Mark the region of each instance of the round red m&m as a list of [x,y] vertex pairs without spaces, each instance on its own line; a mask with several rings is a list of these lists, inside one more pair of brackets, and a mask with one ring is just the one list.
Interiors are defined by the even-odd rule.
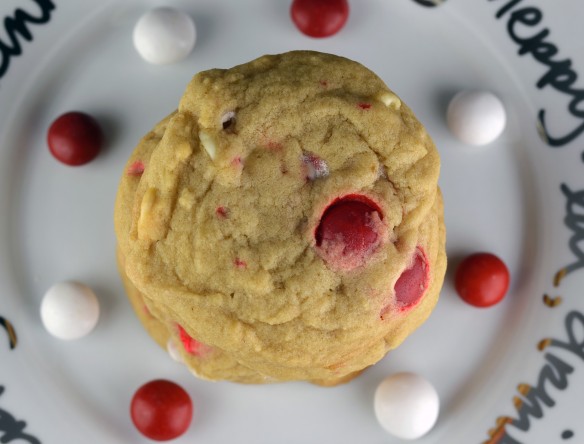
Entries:
[[184,434],[190,425],[193,415],[193,406],[190,396],[182,387],[171,381],[160,379],[146,383],[137,390],[131,401],[130,412],[132,421],[138,430],[147,438],[158,441],[166,441],[174,439]]
[[319,38],[331,36],[338,32],[344,25],[348,19],[349,11],[348,0],[293,0],[290,11],[292,20],[299,30],[307,36]]
[[64,114],[57,118],[51,125],[48,130],[47,141],[50,151],[56,159],[65,164],[72,166],[77,166],[85,164],[92,160],[97,156],[101,149],[103,138],[102,131],[97,121],[89,115],[82,112],[73,111]]
[[427,291],[430,281],[430,269],[427,258],[424,252],[421,248],[417,248],[412,264],[403,272],[396,282],[394,289],[396,300],[402,310],[416,305]]
[[381,243],[382,239],[381,233],[383,229],[381,210],[377,204],[365,196],[355,194],[344,196],[332,202],[323,213],[315,232],[315,238],[317,250],[320,256],[333,268],[340,270],[348,271],[364,264],[365,262]]
[[465,258],[458,266],[455,275],[455,288],[460,297],[466,302],[477,307],[488,307],[496,304],[502,300],[509,288],[510,276],[508,268],[502,260],[493,254],[482,252],[473,254]]

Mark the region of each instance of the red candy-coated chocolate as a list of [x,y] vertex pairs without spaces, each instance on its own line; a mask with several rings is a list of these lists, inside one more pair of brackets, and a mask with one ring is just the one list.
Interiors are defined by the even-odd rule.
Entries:
[[493,254],[481,252],[473,254],[465,258],[458,266],[455,275],[455,288],[460,297],[466,302],[477,307],[488,307],[496,304],[502,300],[508,290],[510,279],[510,275],[507,267],[503,261]]
[[101,148],[103,139],[101,128],[94,118],[84,113],[74,111],[62,115],[53,122],[48,130],[47,141],[50,151],[55,158],[65,164],[72,166],[77,166],[85,164],[94,159],[98,154]]
[[417,305],[428,289],[430,282],[430,265],[423,249],[419,246],[415,251],[413,261],[408,268],[404,270],[394,285],[394,291],[395,303],[393,300],[381,309],[380,316],[383,320],[386,314],[392,310],[403,312]]
[[381,241],[381,228],[382,212],[378,205],[366,196],[351,194],[335,200],[326,208],[316,229],[315,234],[316,246],[321,257],[334,268],[346,271],[353,269],[363,264],[374,251]]
[[160,379],[146,383],[138,389],[131,400],[130,413],[132,421],[138,430],[147,438],[158,441],[166,441],[174,439],[184,434],[190,425],[193,415],[193,404],[191,398],[185,390],[174,382]]
[[349,11],[348,0],[293,0],[290,11],[292,20],[299,30],[306,35],[318,38],[331,36],[338,32],[344,25],[348,19]]
[[413,306],[419,302],[428,288],[430,280],[430,269],[427,258],[424,252],[421,248],[417,248],[413,262],[410,267],[405,270],[400,276],[396,282],[394,288],[396,301],[402,310]]

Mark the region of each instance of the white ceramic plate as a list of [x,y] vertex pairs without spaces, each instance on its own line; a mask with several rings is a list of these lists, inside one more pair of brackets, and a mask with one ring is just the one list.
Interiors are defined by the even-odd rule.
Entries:
[[[2,75],[0,79],[0,422],[0,443],[138,443],[147,441],[133,428],[128,413],[130,398],[138,386],[154,378],[174,379],[188,390],[197,406],[193,425],[177,443],[398,443],[375,422],[372,399],[376,386],[387,374],[407,370],[426,376],[439,391],[442,407],[437,425],[420,443],[584,443],[581,414],[584,403],[584,168],[584,83],[576,76],[584,73],[584,6],[580,0],[449,0],[436,7],[424,7],[412,0],[354,0],[348,25],[335,37],[315,41],[300,34],[289,21],[289,0],[234,0],[146,1],[2,0],[0,17],[24,17],[17,8],[37,17],[53,3],[57,8],[46,12],[47,23],[29,24],[14,34],[9,19],[0,28]],[[437,308],[431,318],[396,351],[348,385],[327,389],[301,383],[255,386],[198,381],[172,360],[147,337],[129,307],[116,271],[112,219],[113,200],[123,164],[140,136],[174,107],[192,74],[211,67],[228,67],[262,55],[293,49],[313,49],[345,55],[373,69],[412,107],[434,138],[443,159],[441,183],[445,198],[450,270]],[[198,26],[198,45],[186,61],[170,66],[151,66],[139,58],[131,43],[132,25],[146,9],[163,4],[179,7],[192,14]],[[40,299],[51,284],[68,279],[80,280],[95,288],[102,306],[101,320],[92,335],[74,342],[62,342],[48,335],[39,321]],[[457,143],[445,126],[445,106],[453,93],[467,88],[492,90],[504,100],[510,119],[502,137],[489,146],[476,149]],[[452,271],[462,256],[483,249],[503,257],[513,274],[510,292],[501,305],[481,310],[464,304],[453,291]],[[51,120],[69,110],[81,110],[96,116],[105,128],[108,146],[94,162],[79,168],[66,167],[52,159],[44,141]],[[542,109],[549,141],[540,138],[538,118]],[[10,348],[9,324],[17,334],[16,347]],[[544,295],[557,299],[554,307],[544,303]],[[18,53],[9,36],[15,35],[22,53]]]

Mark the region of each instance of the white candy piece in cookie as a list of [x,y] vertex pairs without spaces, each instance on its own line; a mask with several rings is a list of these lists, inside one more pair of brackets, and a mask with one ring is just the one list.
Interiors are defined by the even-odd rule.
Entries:
[[447,113],[447,120],[448,126],[451,131],[458,139],[467,144],[479,146],[489,144],[499,137],[503,131],[506,125],[506,113],[504,105],[499,98],[492,93],[487,91],[462,91],[455,95],[451,100],[448,106]]
[[183,360],[178,348],[172,338],[169,338],[167,342],[167,351],[171,358],[175,361],[179,363],[183,363]]
[[98,299],[93,291],[85,285],[77,282],[66,281],[54,285],[45,293],[41,305],[40,313],[43,324],[50,334],[60,339],[67,340],[77,339],[85,336],[91,332],[98,322],[100,310]]
[[154,64],[169,64],[178,62],[186,58],[193,50],[196,40],[196,28],[193,19],[185,13],[176,9],[168,7],[160,7],[147,11],[137,22],[133,31],[133,43],[140,56],[148,62]]

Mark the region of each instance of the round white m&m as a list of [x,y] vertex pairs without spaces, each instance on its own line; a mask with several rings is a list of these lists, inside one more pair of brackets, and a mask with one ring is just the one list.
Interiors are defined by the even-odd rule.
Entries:
[[383,428],[392,435],[404,439],[417,439],[429,432],[436,422],[439,411],[439,400],[437,392],[427,380],[413,373],[404,372],[395,374],[384,379],[377,388],[374,397],[374,406],[376,417]]
[[146,12],[137,22],[133,31],[133,43],[139,54],[148,62],[154,64],[168,64],[180,61],[187,57],[194,48],[196,40],[196,28],[193,19],[185,13],[176,9],[168,7],[159,7]]
[[499,98],[490,92],[484,91],[462,91],[455,95],[451,100],[447,109],[447,123],[452,133],[463,142],[472,145],[485,145],[490,143],[500,136],[506,125],[506,112],[503,104]]
[[56,337],[65,340],[71,340],[81,338],[93,330],[97,323],[100,311],[98,299],[93,291],[85,285],[77,282],[68,281],[54,284],[44,295],[40,308],[41,319],[47,331]]

